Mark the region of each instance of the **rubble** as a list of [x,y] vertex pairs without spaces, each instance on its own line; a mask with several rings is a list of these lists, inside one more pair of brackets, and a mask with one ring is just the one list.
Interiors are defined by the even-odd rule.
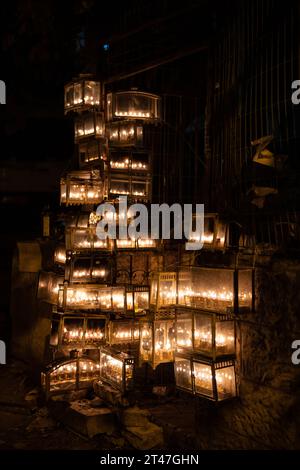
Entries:
[[162,428],[150,422],[148,422],[147,426],[136,426],[128,427],[124,430],[122,434],[126,439],[135,449],[142,450],[149,450],[155,448],[163,448],[164,444],[163,432]]
[[91,438],[99,434],[111,434],[114,432],[116,425],[116,418],[111,409],[106,406],[96,407],[91,405],[91,401],[86,399],[84,400],[76,400],[71,402],[67,402],[57,397],[52,398],[50,405],[51,412],[55,418],[69,429],[85,437]]

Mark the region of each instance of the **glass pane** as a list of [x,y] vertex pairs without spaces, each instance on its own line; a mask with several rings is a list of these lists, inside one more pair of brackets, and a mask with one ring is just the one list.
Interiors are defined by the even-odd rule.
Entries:
[[102,310],[112,310],[112,292],[110,288],[106,288],[108,289],[101,289],[99,297],[99,308]]
[[140,331],[140,359],[145,362],[151,362],[152,360],[153,345],[152,342],[152,325],[149,321],[149,323],[142,323]]
[[62,344],[66,346],[71,346],[78,343],[83,342],[84,334],[84,320],[82,319],[66,318],[64,321],[63,327],[62,340]]
[[172,362],[174,358],[174,353],[176,344],[175,337],[175,320],[164,320],[160,321],[156,321],[154,324],[154,363],[168,362]]
[[184,281],[181,278],[181,272],[179,278],[179,303],[191,306],[205,310],[210,310],[220,312],[232,311],[234,303],[233,280],[233,270],[222,269],[196,268],[190,271],[190,280],[188,280],[188,271]]
[[150,303],[153,305],[155,305],[157,300],[158,288],[158,283],[157,279],[153,279],[151,282],[150,299]]
[[234,366],[224,368],[216,370],[216,380],[218,395],[218,400],[222,400],[236,396],[236,390],[235,377]]
[[126,195],[130,194],[130,186],[129,181],[119,180],[112,179],[111,181],[110,192],[113,194]]
[[132,181],[132,195],[135,196],[140,196],[142,197],[147,196],[147,183],[145,182]]
[[148,170],[149,168],[149,158],[147,154],[133,154],[132,159],[132,169],[136,171],[139,170]]
[[110,322],[109,326],[110,330],[110,343],[113,344],[119,344],[131,342],[133,339],[133,323],[130,321],[119,322],[115,321],[116,322]]
[[109,353],[101,351],[100,362],[100,375],[101,379],[106,380],[111,383],[112,381],[118,388],[122,388],[123,376],[122,374],[123,370],[123,364],[122,360],[112,357]]
[[95,129],[94,116],[93,114],[88,114],[90,115],[85,116],[84,121],[84,135],[90,135],[95,133]]
[[176,321],[177,348],[179,348],[192,349],[193,345],[192,338],[192,326],[193,322],[192,318],[192,314],[188,315],[189,316],[178,315]]
[[99,113],[98,112],[95,116],[96,124],[95,132],[97,136],[103,136],[104,134],[104,130],[103,115]]
[[216,352],[219,355],[227,355],[235,353],[235,338],[234,321],[216,321]]
[[85,81],[84,88],[84,96],[85,102],[86,104],[95,105],[99,104],[100,96],[100,86],[99,82],[89,81]]
[[116,310],[124,309],[125,307],[125,292],[124,288],[113,288],[112,291],[112,295],[113,309]]
[[58,264],[65,264],[66,260],[66,250],[65,246],[60,246],[55,249],[54,258],[54,262]]
[[74,84],[74,104],[76,105],[82,103],[82,89],[83,85],[81,81],[80,83],[78,83]]
[[238,296],[239,310],[251,310],[252,308],[252,270],[239,270],[238,273]]
[[164,274],[160,274],[159,277],[159,293],[158,304],[161,306],[171,305],[176,303],[176,274],[171,273],[169,273]]
[[209,315],[201,314],[196,313],[195,316],[195,322],[194,341],[195,349],[202,351],[208,354],[212,354],[212,319]]
[[50,392],[53,392],[61,390],[72,390],[76,388],[76,376],[77,366],[76,361],[69,363],[65,364],[55,367],[50,374]]
[[192,381],[191,366],[191,362],[189,359],[176,356],[175,357],[175,366],[174,368],[175,372],[176,386],[192,391]]
[[85,344],[88,345],[97,345],[105,340],[105,320],[103,319],[99,319],[87,318],[87,323],[85,335]]
[[156,108],[155,97],[152,97],[145,94],[131,92],[133,93],[119,93],[115,95],[116,104],[115,105],[115,116],[120,117],[127,117],[144,119],[147,118],[156,118],[158,117]]
[[74,98],[73,85],[70,85],[65,87],[65,107],[67,108],[73,105]]
[[195,391],[196,393],[210,397],[213,397],[212,373],[211,368],[210,366],[196,362],[193,362],[194,371]]
[[143,310],[149,309],[149,292],[135,292],[134,295],[134,308],[135,312],[139,312]]
[[215,243],[217,248],[223,248],[225,245],[226,233],[227,227],[225,223],[220,221],[218,221],[216,237],[216,239]]
[[99,303],[98,299],[98,295],[99,289],[97,288],[92,288],[82,287],[80,285],[70,288],[69,286],[67,289],[67,297],[66,306],[69,307],[87,309],[94,309],[98,307]]
[[87,382],[91,382],[95,380],[99,379],[99,372],[100,366],[93,361],[89,359],[80,359],[79,362],[79,384],[83,384]]

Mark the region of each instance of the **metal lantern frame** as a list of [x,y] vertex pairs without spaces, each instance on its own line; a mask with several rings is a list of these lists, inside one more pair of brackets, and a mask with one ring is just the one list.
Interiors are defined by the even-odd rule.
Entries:
[[[53,318],[51,325],[50,345],[54,350],[58,350],[97,349],[101,346],[106,342],[108,336],[107,331],[107,315],[96,315],[78,314],[74,315],[70,314],[68,315],[58,316]],[[81,339],[75,340],[68,343],[64,340],[64,330],[69,320],[83,323],[82,324],[82,332]],[[103,338],[92,340],[87,337],[87,332],[90,330],[89,325],[89,321],[100,321],[104,324],[102,329],[104,333]],[[57,335],[57,341],[53,341],[53,333],[52,329],[54,324],[56,324],[55,332]]]
[[[47,400],[51,396],[71,391],[78,390],[86,389],[91,387],[94,381],[99,378],[99,373],[100,367],[99,362],[89,357],[85,356],[78,356],[75,358],[69,359],[65,361],[57,361],[52,363],[44,369],[41,373],[41,384]],[[68,366],[72,367],[75,372],[73,375],[74,378],[65,378],[65,380],[62,379],[60,383],[58,382],[61,386],[55,389],[51,389],[51,375],[55,373],[58,369],[63,367],[67,368]],[[81,371],[81,365],[87,362],[95,366],[95,372],[94,377],[87,378],[87,380],[82,380]]]
[[[64,90],[64,106],[65,114],[68,114],[70,112],[81,112],[93,108],[99,108],[101,105],[101,83],[92,76],[87,74],[85,75],[81,75],[65,85]],[[94,91],[95,99],[90,100],[90,95],[86,96],[86,92],[87,86],[94,86]],[[71,102],[68,101],[68,94],[72,95],[71,96]]]
[[[79,284],[92,283],[109,284],[112,282],[113,274],[113,268],[111,256],[101,252],[99,253],[91,253],[90,255],[84,254],[77,254],[75,253],[71,256],[69,261],[66,266],[65,275],[65,280],[67,280],[71,283],[81,283]],[[82,274],[80,275],[76,275],[80,270],[81,268]]]
[[[239,314],[239,313],[255,311],[255,272],[253,268],[210,267],[190,267],[182,267],[176,272],[161,272],[155,273],[151,280],[151,284],[150,307],[156,312],[162,309],[173,307],[177,305],[191,307],[201,310],[205,310],[216,313]],[[216,273],[230,276],[230,281],[229,290],[232,294],[232,301],[229,299],[230,305],[218,306],[215,305],[218,300],[207,298],[205,303],[198,295],[191,295],[189,291],[185,291],[183,287],[185,282],[189,288],[193,286],[193,276],[205,272],[209,275]],[[249,293],[250,298],[247,300],[248,306],[242,305],[239,298],[242,274],[247,274],[247,282],[249,282],[251,293]],[[166,299],[164,301],[161,287],[163,283],[166,285],[165,292]]]
[[[175,306],[175,315],[176,347],[177,351],[185,351],[189,352],[193,351],[202,355],[210,357],[215,360],[221,357],[232,356],[236,354],[236,317],[232,314],[223,314],[187,307]],[[196,336],[196,329],[197,317],[205,317],[210,325],[210,342],[208,339],[207,343],[211,343],[209,348],[204,348],[197,345]],[[218,325],[221,324],[225,325],[226,324],[232,324],[233,342],[233,347],[231,351],[226,353],[226,343],[223,347],[223,352],[221,346],[217,345],[217,335]],[[182,320],[191,320],[191,345],[185,345],[179,344],[179,325]]]
[[103,167],[103,162],[107,157],[108,150],[107,145],[106,139],[102,139],[94,137],[82,137],[78,143],[78,157],[79,167],[82,169],[93,167],[99,167]]
[[127,147],[142,148],[144,139],[143,131],[143,127],[139,121],[129,120],[124,121],[120,121],[112,122],[106,126],[106,129],[110,147],[115,148],[113,147],[120,148]]
[[[135,361],[134,357],[126,352],[120,351],[110,346],[106,347],[100,347],[100,380],[104,383],[106,383],[119,390],[122,394],[126,394],[128,391],[132,390],[134,381]],[[104,366],[102,361],[104,356],[108,356],[117,361],[121,362],[122,366],[121,379],[119,380],[115,380],[113,374],[104,374],[103,370]],[[127,369],[131,369],[131,374],[128,379],[126,375]]]
[[[74,126],[74,134],[75,143],[79,143],[83,139],[91,138],[96,139],[105,139],[105,127],[104,112],[96,110],[91,110],[87,112],[77,115],[75,119]],[[92,123],[92,127],[87,127]]]
[[113,248],[113,243],[107,238],[104,240],[100,240],[97,236],[96,230],[96,226],[89,226],[85,228],[81,227],[71,227],[67,228],[66,233],[66,246],[67,250],[78,253],[88,253],[93,252],[97,253],[102,252],[111,252]]
[[[130,319],[119,319],[115,320],[110,320],[107,325],[108,335],[108,344],[112,346],[119,346],[130,345],[139,343],[139,324],[137,321]],[[122,329],[126,329],[130,333],[122,337],[123,336],[120,334],[117,338],[115,334],[117,330],[122,333]]]
[[[204,217],[203,249],[208,250],[217,250],[224,251],[228,245],[229,239],[229,227],[227,223],[221,219],[218,213],[205,213]],[[193,214],[193,221],[195,221],[197,217],[197,214]],[[211,227],[207,232],[206,226],[210,227],[208,226],[211,225]],[[199,241],[201,237],[197,238],[197,241]]]
[[[103,198],[103,183],[100,174],[100,170],[79,170],[77,171],[73,171],[67,174],[65,177],[61,178],[60,185],[60,200],[61,204],[72,205],[95,204],[100,203]],[[71,189],[73,185],[81,187],[80,194],[80,198],[72,196]],[[97,195],[89,196],[92,188],[95,191]]]
[[[132,91],[122,91],[118,92],[108,93],[106,97],[106,115],[107,121],[125,120],[131,120],[131,119],[143,121],[147,122],[156,121],[160,120],[160,104],[161,100],[159,96],[151,93],[141,92],[143,91],[130,90]],[[129,106],[129,103],[127,111],[118,111],[118,102],[119,98],[124,99],[129,101],[131,97],[135,102],[140,98],[148,100],[149,104],[149,109],[153,107],[152,112],[143,112],[139,110],[130,111]]]
[[[174,368],[176,384],[176,388],[178,389],[214,402],[221,402],[233,399],[238,396],[238,389],[236,377],[235,362],[235,358],[219,359],[215,360],[206,358],[202,356],[191,353],[177,352],[175,354]],[[217,372],[227,368],[233,368],[234,386],[234,394],[224,394],[224,396],[218,391],[217,376]],[[209,368],[211,372],[211,386],[206,393],[205,388],[202,392],[197,388],[195,376],[195,363]],[[180,359],[182,364],[181,367],[185,364],[189,371],[189,377],[187,381],[187,385],[180,384],[177,374],[178,369],[177,369]]]
[[[110,286],[98,284],[88,284],[70,283],[66,282],[59,286],[58,299],[58,312],[85,311],[110,312],[120,314],[126,316],[127,314],[134,318],[134,317],[138,312],[135,311],[135,298],[139,292],[148,293],[149,298],[149,286],[144,286],[132,285],[124,286],[120,285]],[[87,292],[93,292],[94,298],[83,300],[78,299],[77,303],[68,302],[68,290]],[[128,295],[132,295],[132,300],[130,303],[132,307],[128,309]],[[122,298],[121,307],[118,303],[118,298],[121,294]],[[106,305],[101,295],[106,298]],[[143,310],[141,308],[140,314]]]

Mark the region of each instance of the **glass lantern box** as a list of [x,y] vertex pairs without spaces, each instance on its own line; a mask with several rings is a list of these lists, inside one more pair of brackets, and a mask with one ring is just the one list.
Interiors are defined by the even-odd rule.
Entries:
[[132,320],[111,320],[108,324],[108,341],[110,345],[126,345],[139,342],[139,322]]
[[64,104],[65,114],[71,111],[81,112],[86,110],[92,107],[96,107],[100,105],[100,82],[91,79],[91,77],[83,75],[71,82],[65,85],[64,96]]
[[134,357],[124,352],[118,351],[111,347],[104,347],[100,349],[100,380],[105,383],[107,383],[115,388],[119,390],[124,394],[129,391],[133,388],[134,372]]
[[233,359],[223,360],[217,360],[217,361],[206,359],[202,357],[189,354],[177,353],[175,355],[174,367],[176,386],[177,388],[201,397],[217,402],[231,399],[237,396],[237,390],[235,368],[235,363]]
[[212,312],[197,310],[185,307],[176,307],[176,343],[177,351],[195,351],[203,355],[216,359],[217,357],[234,355],[236,351],[235,346],[235,321],[232,314],[221,314]]
[[103,184],[101,179],[99,170],[94,170],[88,171],[81,170],[68,173],[66,177],[60,179],[60,201],[66,205],[95,204],[100,203],[103,198]]
[[126,151],[128,152],[123,151],[115,152],[111,151],[110,154],[109,165],[111,171],[124,171],[128,172],[129,171],[136,174],[144,172],[149,172],[150,168],[150,154],[143,152],[134,152]]
[[143,126],[134,121],[130,122],[118,122],[114,122],[109,125],[107,130],[110,146],[117,147],[125,147],[129,146],[138,147],[143,147]]
[[157,246],[157,240],[149,238],[145,239],[140,238],[136,240],[134,239],[116,239],[115,244],[116,242],[116,248],[119,250],[128,250],[147,249],[156,248]]
[[106,340],[106,319],[98,316],[86,316],[80,315],[72,316],[64,316],[58,319],[53,319],[51,326],[50,345],[53,347],[73,350],[74,349],[94,349],[104,344]]
[[100,256],[93,254],[90,256],[83,256],[73,255],[71,260],[70,265],[66,270],[65,277],[73,283],[84,283],[88,282],[111,283],[112,279],[112,273],[111,258],[104,256]]
[[93,310],[119,312],[125,313],[125,287],[105,287],[98,284],[76,284],[68,285],[66,282],[64,285],[60,285],[58,299],[58,310],[62,312],[70,310],[79,310],[86,311]]
[[168,363],[174,361],[174,353],[176,348],[175,319],[157,319],[159,320],[140,321],[140,363],[150,363],[154,369],[161,363]]
[[[228,231],[228,227],[226,223],[220,220],[219,216],[215,213],[211,214],[206,212],[204,215],[204,221],[203,234],[193,234],[189,239],[189,241],[194,242],[198,242],[201,240],[203,243],[203,249],[213,249],[222,250],[226,247],[227,243]],[[197,214],[193,214],[193,223],[196,223]]]
[[154,275],[151,281],[151,285],[150,304],[153,309],[158,310],[159,308],[173,306],[177,303],[177,277],[178,277],[176,272],[159,272]]
[[192,376],[193,378],[192,369],[192,356],[187,353],[182,353],[176,352],[174,359],[174,371],[176,384],[176,388],[180,390],[186,391],[193,394],[193,383]]
[[63,362],[53,363],[44,370],[41,374],[41,384],[47,399],[52,395],[75,390],[90,388],[95,380],[99,379],[99,373],[100,367],[99,363],[90,358],[82,357],[76,357],[78,358],[68,360]]
[[134,176],[130,174],[121,174],[111,173],[109,180],[109,198],[117,198],[124,195],[133,200],[140,201],[138,200],[148,201],[151,196],[151,179],[147,176]]
[[63,276],[58,275],[52,272],[41,271],[39,274],[38,287],[37,296],[38,300],[42,300],[51,304],[56,305],[58,300],[59,286],[64,280]]
[[201,358],[193,357],[192,360],[194,394],[216,401],[223,401],[235,397],[237,394],[235,368],[235,364],[234,360],[205,361]]
[[98,166],[100,162],[106,158],[107,150],[105,143],[98,139],[90,137],[86,139],[81,139],[78,145],[79,163],[80,167],[85,167],[92,164],[97,164]]
[[83,114],[78,115],[75,120],[75,142],[78,143],[82,138],[87,137],[101,138],[105,138],[105,129],[104,114],[101,112],[97,112],[93,111],[95,112],[90,112]]
[[253,277],[254,273],[252,269],[215,268],[194,267],[179,272],[178,281],[178,304],[221,313],[238,313],[254,310],[254,294],[253,290],[254,286]]
[[124,91],[120,92],[107,94],[106,109],[108,121],[119,119],[125,120],[129,119],[144,120],[144,121],[157,120],[160,118],[160,99],[157,95],[136,91]]
[[86,228],[73,227],[69,227],[66,231],[66,246],[68,250],[75,251],[79,253],[91,252],[96,251],[111,251],[112,246],[108,239],[102,240],[98,238],[96,231],[96,226],[91,226]]

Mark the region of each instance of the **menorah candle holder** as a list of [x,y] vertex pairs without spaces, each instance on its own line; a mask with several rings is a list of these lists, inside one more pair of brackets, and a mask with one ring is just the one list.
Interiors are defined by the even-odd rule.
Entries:
[[135,367],[134,357],[129,354],[117,350],[117,349],[110,347],[102,347],[100,350],[100,379],[101,381],[110,385],[119,390],[124,394],[133,388],[134,372],[134,365]]
[[176,386],[179,389],[210,400],[216,402],[224,401],[233,398],[237,396],[237,390],[235,368],[235,363],[234,359],[218,360],[212,360],[191,354],[177,353],[175,355],[174,367]]
[[53,363],[47,367],[45,369],[41,374],[41,384],[47,400],[52,395],[75,390],[90,388],[95,380],[99,380],[99,376],[100,366],[99,362],[87,357],[78,357],[66,361]]
[[107,146],[104,139],[102,140],[98,138],[88,137],[85,139],[81,137],[78,143],[78,152],[79,164],[80,168],[93,167],[94,165],[98,165],[103,166],[102,163],[106,158],[107,154]]
[[235,354],[236,350],[236,336],[235,319],[232,314],[222,314],[194,309],[187,307],[181,307],[179,306],[175,308],[176,316],[176,322],[175,326],[176,334],[176,345],[177,351],[194,351],[214,359],[224,356],[231,356]]
[[95,282],[100,283],[112,283],[112,268],[111,257],[103,255],[92,254],[89,256],[82,255],[78,255],[74,254],[66,268],[65,277],[68,280],[73,283],[91,283]]
[[[140,123],[133,121],[111,122],[107,127],[107,132],[109,143],[111,147],[143,147],[143,127]],[[112,168],[115,166],[111,166]]]
[[97,315],[91,316],[77,314],[76,316],[68,315],[61,316],[57,318],[52,319],[50,339],[50,346],[56,349],[64,349],[68,350],[81,349],[96,349],[105,343],[107,338],[106,323],[106,317]]
[[89,171],[81,170],[69,172],[66,177],[60,179],[60,200],[62,204],[71,205],[94,204],[100,203],[103,198],[103,184],[101,179],[99,170],[91,170]]
[[74,127],[75,137],[75,142],[78,143],[83,139],[88,138],[86,137],[93,138],[98,138],[105,139],[105,128],[104,113],[96,111],[92,111],[90,112],[78,115],[75,119]]
[[[195,234],[188,238],[189,242],[203,242],[203,248],[205,249],[224,250],[228,243],[228,237],[229,233],[228,224],[220,219],[219,215],[216,213],[204,213],[204,220],[203,233]],[[193,225],[196,226],[197,214],[193,214]]]
[[111,345],[116,345],[133,344],[139,342],[139,335],[140,333],[139,328],[139,324],[136,320],[112,320],[108,322],[108,343]]
[[177,304],[220,313],[239,313],[253,311],[255,306],[254,303],[254,273],[253,269],[245,268],[240,268],[236,269],[232,268],[192,267],[180,270],[178,274],[177,295]]
[[136,91],[121,91],[123,92],[108,93],[106,99],[106,113],[107,121],[126,120],[155,121],[160,118],[160,99],[157,95]]
[[70,82],[65,85],[64,94],[64,109],[66,114],[72,111],[75,112],[80,112],[88,110],[95,107],[99,107],[101,102],[101,91],[100,82],[93,80],[93,77],[89,75],[82,75]]

